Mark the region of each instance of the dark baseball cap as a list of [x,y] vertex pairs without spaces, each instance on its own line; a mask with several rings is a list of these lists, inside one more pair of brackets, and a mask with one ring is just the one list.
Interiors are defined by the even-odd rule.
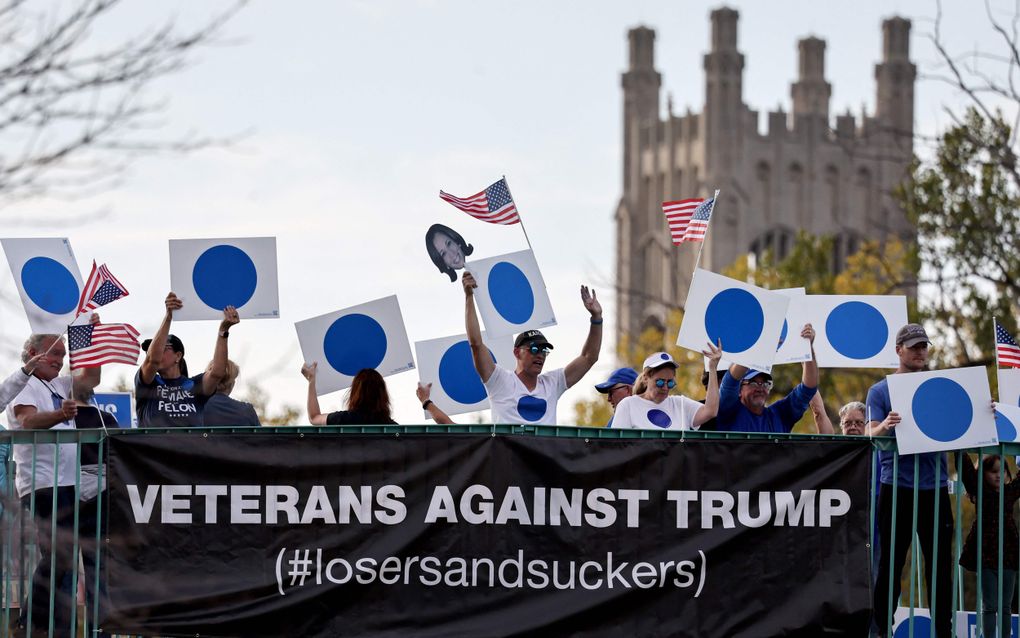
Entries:
[[903,326],[898,332],[896,338],[896,345],[902,345],[909,348],[921,343],[930,343],[927,333],[920,324],[913,323]]
[[[170,345],[173,351],[184,355],[185,351],[183,343],[177,336],[170,334],[167,338],[167,344]],[[153,339],[147,339],[142,342],[141,347],[142,351],[147,351]]]
[[525,344],[530,344],[547,347],[551,350],[553,346],[539,330],[528,330],[518,335],[514,343],[515,348],[520,347]]
[[620,368],[612,372],[612,373],[605,382],[595,385],[596,390],[601,393],[607,393],[611,391],[613,387],[621,384],[630,386],[634,384],[639,374],[631,368]]

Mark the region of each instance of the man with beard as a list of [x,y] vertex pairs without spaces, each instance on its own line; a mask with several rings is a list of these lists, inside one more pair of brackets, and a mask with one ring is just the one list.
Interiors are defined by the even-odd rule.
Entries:
[[594,293],[585,286],[581,286],[581,300],[591,316],[589,332],[580,355],[562,368],[543,374],[544,363],[553,346],[539,330],[528,330],[518,335],[514,344],[514,355],[516,359],[516,371],[512,372],[496,365],[483,341],[474,301],[474,288],[478,287],[470,272],[465,272],[462,279],[466,302],[465,311],[466,330],[475,368],[486,389],[490,404],[492,423],[529,423],[545,425],[556,425],[556,408],[559,397],[582,378],[598,360],[602,337],[602,308]]

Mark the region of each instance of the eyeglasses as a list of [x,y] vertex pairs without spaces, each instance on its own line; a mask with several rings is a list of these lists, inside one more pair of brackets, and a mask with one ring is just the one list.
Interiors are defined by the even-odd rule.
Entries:
[[536,345],[532,345],[527,349],[532,355],[536,355],[540,354],[547,355],[552,351],[548,346],[540,347]]
[[673,389],[676,385],[676,381],[673,379],[666,380],[661,378],[655,380],[655,386],[660,389],[666,387],[669,389]]
[[755,380],[753,381],[747,381],[741,384],[747,386],[751,386],[755,388],[760,388],[771,389],[773,386],[773,381]]
[[854,426],[854,425],[863,427],[865,424],[865,420],[844,420],[842,423],[843,426]]

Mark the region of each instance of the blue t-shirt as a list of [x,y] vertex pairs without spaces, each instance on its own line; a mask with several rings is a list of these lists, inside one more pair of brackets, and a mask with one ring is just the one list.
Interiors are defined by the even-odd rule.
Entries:
[[739,401],[740,383],[728,371],[724,376],[720,385],[720,405],[716,421],[717,431],[788,433],[803,415],[817,389],[807,387],[803,383],[799,384],[784,398],[766,407],[761,415],[756,415]]
[[[911,455],[899,455],[897,486],[911,488],[914,484],[914,467],[916,462],[918,466],[918,489],[932,490],[936,488],[936,467],[940,468],[940,487],[948,485],[947,457],[945,453],[931,452]],[[882,422],[891,410],[891,403],[887,379],[882,379],[869,389],[866,402],[867,406],[867,419],[871,422]],[[881,482],[888,485],[893,485],[893,465],[896,452],[886,451],[879,451],[881,466]],[[892,434],[896,436],[896,428],[892,428]]]
[[204,373],[191,377],[180,377],[173,379],[164,379],[158,372],[151,383],[145,384],[141,378],[141,369],[135,375],[136,412],[139,428],[154,427],[203,427],[202,409],[209,397],[201,394]]

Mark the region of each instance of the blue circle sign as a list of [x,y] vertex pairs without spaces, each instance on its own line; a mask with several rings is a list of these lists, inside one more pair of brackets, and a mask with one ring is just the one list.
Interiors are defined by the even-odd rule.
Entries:
[[[467,340],[462,340],[447,349],[439,361],[438,380],[444,392],[453,400],[463,404],[472,404],[482,401],[487,396],[486,391],[478,374],[474,367],[470,346]],[[495,359],[490,349],[489,353],[495,363]]]
[[672,422],[670,416],[664,411],[657,409],[650,409],[647,413],[647,418],[650,423],[656,426],[664,429],[668,429]]
[[970,397],[962,386],[954,380],[942,377],[935,377],[922,382],[915,391],[911,404],[911,411],[915,422],[922,433],[931,439],[942,442],[949,442],[958,439],[966,433],[973,421],[973,406]]
[[38,256],[27,260],[22,267],[21,276],[22,286],[26,294],[38,307],[47,312],[60,315],[68,313],[76,309],[80,296],[80,292],[76,279],[64,265],[49,257]]
[[826,337],[834,349],[842,355],[852,359],[861,360],[870,358],[880,353],[888,341],[889,329],[885,318],[874,306],[860,301],[849,301],[839,305],[830,312],[825,324]]
[[387,350],[387,338],[383,327],[373,318],[363,314],[355,313],[343,316],[334,321],[327,330],[323,342],[323,350],[328,363],[337,371],[348,376],[355,376],[360,370],[377,368],[384,358]]
[[204,251],[196,261],[192,273],[192,282],[196,293],[207,306],[220,310],[230,305],[240,308],[250,300],[257,288],[258,274],[255,265],[247,253],[233,245],[218,245]]
[[730,353],[739,353],[748,350],[759,340],[764,324],[764,312],[758,300],[748,291],[738,288],[731,288],[718,293],[709,303],[705,312],[705,330],[711,343],[716,344],[721,339],[723,349]]
[[912,629],[909,617],[902,620],[896,628],[893,634],[893,638],[908,638],[912,635],[916,637],[920,637],[932,635],[932,624],[930,618],[923,616],[914,616],[913,620]]
[[523,419],[529,422],[534,422],[538,421],[545,416],[547,408],[547,402],[543,399],[527,395],[520,398],[517,406],[518,412]]
[[535,299],[530,282],[524,273],[515,265],[509,262],[499,262],[490,269],[487,280],[488,292],[493,305],[498,314],[507,321],[514,324],[523,324],[530,320],[534,312],[535,306]]
[[1018,433],[1016,426],[1012,421],[999,411],[995,410],[995,421],[998,439],[1000,443],[1015,441]]

